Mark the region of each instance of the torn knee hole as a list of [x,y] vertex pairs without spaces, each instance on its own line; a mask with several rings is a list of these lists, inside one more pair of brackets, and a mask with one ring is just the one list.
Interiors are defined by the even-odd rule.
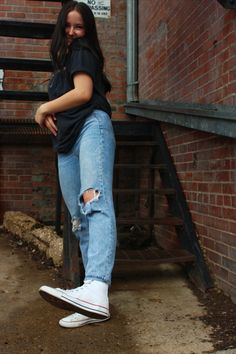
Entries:
[[84,192],[82,197],[83,199],[84,204],[87,204],[85,203],[90,202],[94,200],[98,200],[99,196],[100,196],[100,192],[97,190],[93,189],[89,189]]
[[82,214],[86,215],[90,215],[97,212],[101,212],[103,203],[100,203],[101,192],[99,190],[93,189],[87,189],[81,196],[79,203],[80,205]]

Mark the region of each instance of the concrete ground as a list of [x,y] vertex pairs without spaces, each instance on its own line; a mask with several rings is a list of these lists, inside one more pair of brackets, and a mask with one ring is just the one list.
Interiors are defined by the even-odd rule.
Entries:
[[[59,327],[58,320],[69,313],[51,306],[38,296],[38,288],[44,284],[50,285],[55,287],[60,286],[62,281],[53,268],[49,269],[43,266],[39,261],[32,260],[32,255],[12,244],[1,229],[0,232],[0,340],[0,354],[21,354],[25,353],[34,354],[75,354],[94,353],[98,354],[115,353],[147,354],[151,353],[162,354],[192,354],[213,353],[214,349],[210,335],[212,328],[204,324],[199,318],[203,315],[205,310],[191,290],[180,268],[168,265],[156,267],[156,269],[139,271],[132,269],[117,270],[114,275],[110,296],[112,319],[106,322],[75,329],[66,329]],[[218,353],[236,354],[236,349],[226,351],[216,352]]]

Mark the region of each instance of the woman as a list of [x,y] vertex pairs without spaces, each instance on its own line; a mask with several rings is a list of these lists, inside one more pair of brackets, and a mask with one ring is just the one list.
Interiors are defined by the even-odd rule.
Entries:
[[90,323],[103,321],[109,319],[110,315],[109,311],[108,288],[111,282],[111,275],[114,263],[116,244],[116,229],[112,193],[112,180],[115,145],[114,135],[110,117],[111,113],[111,108],[105,97],[106,92],[110,91],[111,86],[103,71],[104,65],[104,58],[99,44],[94,16],[87,4],[71,1],[63,6],[59,14],[51,44],[50,53],[55,70],[49,85],[49,102],[42,104],[38,109],[35,116],[36,122],[42,127],[47,127],[52,134],[54,148],[58,154],[58,164],[60,184],[64,200],[71,215],[73,231],[80,242],[81,253],[85,271],[85,278],[83,286],[70,290],[56,289],[43,285],[39,290],[41,296],[55,306],[76,312],[60,321],[59,324],[64,327],[77,327]]

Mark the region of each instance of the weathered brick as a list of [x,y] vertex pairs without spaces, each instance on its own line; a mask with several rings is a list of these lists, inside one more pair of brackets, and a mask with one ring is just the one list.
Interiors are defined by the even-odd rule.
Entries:
[[224,267],[232,272],[236,272],[236,260],[228,259],[230,258],[223,257],[222,260],[222,264]]

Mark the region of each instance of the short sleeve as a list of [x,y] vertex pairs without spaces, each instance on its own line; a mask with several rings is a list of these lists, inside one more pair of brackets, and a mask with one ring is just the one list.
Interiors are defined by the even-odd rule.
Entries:
[[74,49],[71,54],[69,66],[68,68],[71,79],[72,79],[74,74],[80,72],[86,73],[87,74],[92,78],[93,82],[95,82],[97,67],[98,64],[96,58],[91,52],[91,51],[85,48],[81,48],[77,49]]

